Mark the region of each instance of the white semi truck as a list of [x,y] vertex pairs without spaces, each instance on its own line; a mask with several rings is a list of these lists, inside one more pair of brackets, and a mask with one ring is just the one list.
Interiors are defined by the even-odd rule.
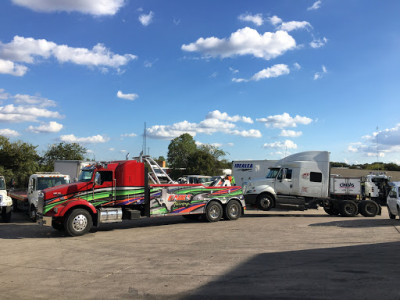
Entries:
[[45,172],[41,173],[32,174],[29,178],[28,186],[27,190],[11,190],[8,195],[12,198],[12,202],[15,210],[21,209],[22,210],[27,210],[29,216],[32,221],[36,221],[36,215],[37,211],[38,199],[40,192],[45,189],[64,184],[70,183],[70,179],[69,175],[61,174],[57,172]]
[[248,182],[257,178],[265,177],[269,173],[269,168],[273,166],[278,160],[242,160],[238,161],[232,161],[232,175],[235,179],[235,185],[242,186]]
[[4,176],[0,176],[0,203],[1,217],[4,222],[10,222],[11,218],[12,208],[12,200],[7,194],[5,180]]
[[268,210],[277,206],[293,206],[299,209],[316,208],[321,205],[327,213],[332,215],[355,216],[359,212],[364,216],[370,217],[380,214],[381,208],[375,201],[369,200],[362,200],[361,185],[361,178],[355,178],[330,176],[330,169],[329,152],[325,151],[308,151],[291,155],[279,161],[272,167],[270,167],[268,175],[264,178],[252,180],[243,186],[243,191],[247,205],[256,205],[259,209]]

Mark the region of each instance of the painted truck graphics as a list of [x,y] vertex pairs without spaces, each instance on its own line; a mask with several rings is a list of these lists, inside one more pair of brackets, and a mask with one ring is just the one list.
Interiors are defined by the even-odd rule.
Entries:
[[39,199],[38,211],[39,223],[43,225],[47,225],[59,230],[66,230],[68,234],[74,236],[81,235],[89,231],[92,225],[97,226],[103,223],[120,222],[124,219],[137,219],[143,217],[149,217],[179,215],[192,219],[203,216],[210,222],[214,222],[224,217],[229,220],[234,220],[240,217],[246,208],[241,187],[237,186],[229,187],[209,187],[198,184],[148,184],[144,164],[136,161],[120,161],[101,165],[91,166],[82,170],[80,181],[43,190],[42,194]]

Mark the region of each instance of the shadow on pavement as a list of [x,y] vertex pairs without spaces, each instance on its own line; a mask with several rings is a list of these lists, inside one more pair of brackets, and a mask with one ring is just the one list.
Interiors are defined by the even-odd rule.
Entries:
[[367,227],[365,228],[372,227],[381,227],[396,226],[400,226],[400,224],[399,220],[384,219],[366,218],[365,218],[346,220],[346,218],[343,218],[343,220],[337,220],[329,222],[311,224],[308,226],[322,226],[345,227],[349,227],[358,228]]
[[[0,239],[13,239],[36,238],[51,238],[70,237],[64,233],[66,232],[56,230],[50,227],[46,227],[38,225],[30,221],[26,221],[25,218],[20,216],[20,217],[12,219],[10,223],[0,223]],[[121,223],[101,224],[101,226],[92,228],[91,232],[97,232],[118,230],[131,229],[145,227],[167,226],[172,225],[190,223],[202,223],[207,226],[207,222],[187,220],[180,216],[167,216],[169,217],[147,218],[138,220],[124,221]]]
[[400,257],[400,242],[355,246],[273,253],[265,253],[257,255],[241,264],[234,269],[187,295],[181,299],[304,299],[400,299],[400,274],[398,264]]

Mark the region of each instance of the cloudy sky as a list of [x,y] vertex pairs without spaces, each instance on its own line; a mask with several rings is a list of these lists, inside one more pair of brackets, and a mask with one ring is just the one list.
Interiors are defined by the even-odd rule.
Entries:
[[45,151],[50,144],[61,142],[79,142],[88,149],[90,157],[99,160],[123,159],[127,153],[136,156],[142,150],[144,126],[146,122],[147,150],[153,156],[166,155],[169,141],[185,132],[191,134],[198,143],[215,145],[229,153],[228,160],[257,159],[278,159],[288,154],[309,150],[330,150],[332,160],[353,163],[380,161],[400,163],[400,17],[400,3],[396,0],[379,1],[309,0],[193,1],[129,0],[2,0],[0,4],[0,134],[14,141],[19,139],[37,145],[39,151]]

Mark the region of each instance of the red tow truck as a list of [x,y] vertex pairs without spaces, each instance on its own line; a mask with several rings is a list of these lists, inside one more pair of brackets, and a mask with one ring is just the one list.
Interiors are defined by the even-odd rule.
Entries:
[[245,205],[241,187],[237,186],[229,187],[210,187],[199,184],[149,184],[147,170],[144,163],[139,160],[128,160],[105,163],[99,163],[82,169],[78,182],[44,189],[39,196],[37,217],[39,224],[52,227],[57,230],[65,230],[70,236],[79,236],[85,234],[94,226],[98,226],[103,223],[121,222],[125,219],[133,220],[145,217],[167,216],[180,215],[188,219],[197,219],[202,216],[209,222],[215,222],[223,218],[230,220],[236,220],[244,213]]

